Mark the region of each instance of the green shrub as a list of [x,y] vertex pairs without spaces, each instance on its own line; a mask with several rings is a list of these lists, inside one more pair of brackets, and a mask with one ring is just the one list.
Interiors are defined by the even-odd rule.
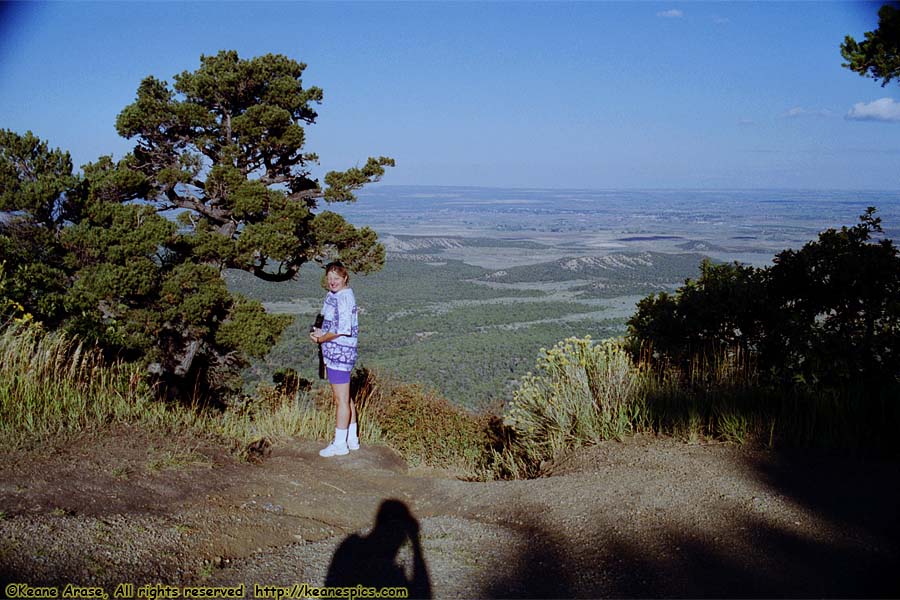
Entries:
[[611,340],[596,344],[589,338],[567,338],[549,350],[545,350],[537,362],[535,371],[522,379],[504,416],[504,422],[513,432],[513,457],[506,457],[506,462],[517,462],[519,474],[528,474],[540,469],[540,464],[572,448],[602,440],[619,439],[639,427],[644,412],[643,401],[645,375],[632,361],[620,342]]

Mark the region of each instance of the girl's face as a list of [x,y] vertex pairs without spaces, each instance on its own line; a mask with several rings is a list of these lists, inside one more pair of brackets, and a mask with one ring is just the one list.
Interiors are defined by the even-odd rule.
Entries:
[[328,273],[326,278],[327,282],[328,289],[333,292],[338,292],[346,286],[346,279],[339,274],[335,270]]

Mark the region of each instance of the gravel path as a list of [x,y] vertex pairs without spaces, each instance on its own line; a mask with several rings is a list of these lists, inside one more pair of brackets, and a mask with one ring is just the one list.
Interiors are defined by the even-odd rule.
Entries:
[[[392,450],[371,446],[345,457],[326,460],[317,457],[318,444],[298,440],[280,446],[260,465],[241,464],[211,453],[208,464],[115,478],[111,465],[135,459],[128,449],[109,444],[103,457],[67,453],[38,463],[4,467],[0,488],[0,592],[12,581],[37,586],[100,585],[112,596],[119,583],[172,585],[180,593],[190,586],[245,586],[246,597],[254,598],[259,586],[321,585],[364,574],[366,584],[385,585],[409,581],[420,594],[441,598],[507,597],[900,597],[900,521],[897,509],[900,462],[852,459],[814,454],[779,454],[721,445],[689,445],[666,439],[640,437],[583,449],[556,466],[553,475],[533,481],[474,483],[409,472]],[[410,531],[419,543],[404,542],[403,531]],[[393,509],[392,520],[376,521],[382,515]],[[343,557],[349,557],[354,569],[343,568]]]

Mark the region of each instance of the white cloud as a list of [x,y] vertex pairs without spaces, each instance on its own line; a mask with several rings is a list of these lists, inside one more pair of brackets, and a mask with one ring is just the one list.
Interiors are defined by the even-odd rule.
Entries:
[[834,115],[834,113],[827,109],[810,109],[802,107],[793,107],[786,112],[783,116],[787,118],[812,117],[830,117]]
[[900,122],[900,102],[896,102],[891,98],[882,98],[866,104],[867,103],[856,103],[846,116],[847,119],[852,120],[894,122]]
[[669,10],[663,11],[656,13],[657,16],[663,18],[679,18],[683,17],[683,11],[676,9],[671,9]]

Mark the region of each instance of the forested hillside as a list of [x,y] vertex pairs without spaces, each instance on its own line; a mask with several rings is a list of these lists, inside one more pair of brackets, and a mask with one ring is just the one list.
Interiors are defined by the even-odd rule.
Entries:
[[[653,291],[670,290],[697,273],[701,255],[619,254],[603,258],[579,257],[499,271],[469,265],[457,260],[440,259],[443,248],[488,247],[491,240],[450,237],[398,236],[387,239],[388,259],[382,272],[350,280],[361,309],[361,366],[373,367],[435,389],[456,404],[472,408],[492,407],[509,398],[514,382],[532,368],[541,348],[549,347],[569,336],[589,336],[598,339],[623,335],[629,312],[612,299],[636,297]],[[316,379],[317,354],[305,335],[326,294],[320,284],[321,270],[311,266],[302,269],[298,281],[274,284],[265,282],[238,271],[228,272],[226,278],[232,290],[263,302],[269,312],[294,315],[294,320],[265,360],[256,362],[246,375],[250,382],[268,381],[278,369],[293,368],[305,379]],[[540,248],[537,243],[505,242],[506,246]]]

